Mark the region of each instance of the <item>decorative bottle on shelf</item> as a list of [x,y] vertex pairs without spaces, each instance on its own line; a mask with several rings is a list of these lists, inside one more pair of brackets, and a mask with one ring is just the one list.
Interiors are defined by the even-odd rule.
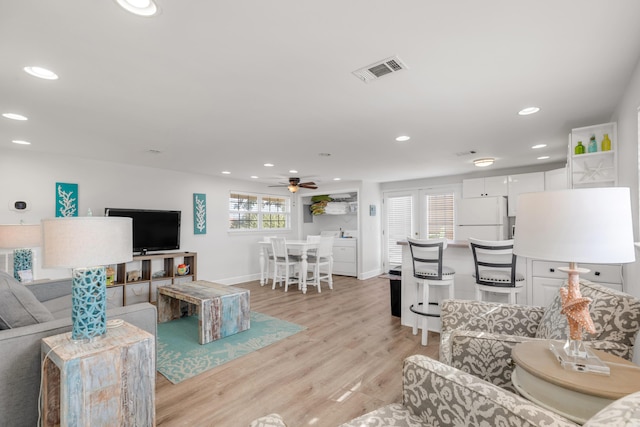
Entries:
[[605,133],[603,139],[601,143],[601,151],[610,151],[611,149],[611,141],[609,138],[608,134]]
[[574,151],[575,155],[582,154],[586,153],[585,152],[585,148],[583,144],[582,146],[582,141],[578,141],[577,145],[575,147]]
[[595,137],[595,135],[592,135],[589,142],[587,150],[589,154],[590,153],[597,152],[597,143]]

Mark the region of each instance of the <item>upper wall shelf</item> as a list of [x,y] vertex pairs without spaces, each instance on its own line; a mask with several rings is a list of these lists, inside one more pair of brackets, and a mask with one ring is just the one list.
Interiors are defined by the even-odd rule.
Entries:
[[[568,154],[569,176],[571,188],[608,187],[618,185],[617,157],[618,142],[617,137],[617,124],[614,122],[597,125],[572,129],[569,139]],[[595,138],[597,151],[589,152],[589,142],[593,135]],[[603,140],[606,134],[610,141],[610,150],[603,150]],[[584,154],[576,154],[575,148],[580,141],[584,148]]]

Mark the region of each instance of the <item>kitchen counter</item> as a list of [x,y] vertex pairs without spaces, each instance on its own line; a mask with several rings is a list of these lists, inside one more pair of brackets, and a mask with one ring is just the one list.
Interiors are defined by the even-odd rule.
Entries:
[[[461,248],[469,248],[469,244],[468,242],[460,241],[455,241],[451,242],[447,242],[447,247]],[[397,242],[398,245],[408,245],[407,241],[402,240]]]

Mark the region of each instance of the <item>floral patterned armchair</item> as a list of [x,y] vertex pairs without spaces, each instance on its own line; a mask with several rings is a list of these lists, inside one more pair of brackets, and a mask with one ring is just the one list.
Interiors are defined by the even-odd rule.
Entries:
[[[422,355],[414,355],[405,359],[403,370],[403,402],[389,404],[345,423],[340,427],[416,427],[473,426],[566,427],[576,427],[576,424],[534,404],[515,394],[437,361]],[[631,425],[626,422],[640,419],[640,391],[612,403],[586,422],[585,427],[597,427]],[[286,427],[281,417],[275,413],[251,422],[251,427]]]
[[[513,364],[511,360],[511,352],[514,346],[523,341],[539,339],[565,339],[567,335],[567,318],[561,314],[561,303],[559,293],[547,308],[539,307],[474,301],[452,300],[443,301],[441,313],[442,326],[440,348],[440,361],[511,391],[515,391],[511,379]],[[580,288],[582,295],[591,298],[590,312],[596,327],[596,334],[584,336],[583,340],[593,348],[606,351],[629,360],[632,359],[634,345],[637,333],[640,328],[640,299],[588,281],[580,281]]]

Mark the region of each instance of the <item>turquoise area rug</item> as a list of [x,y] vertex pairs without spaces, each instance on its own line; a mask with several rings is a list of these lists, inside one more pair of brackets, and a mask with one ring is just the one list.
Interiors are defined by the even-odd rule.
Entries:
[[256,312],[251,312],[251,318],[250,329],[203,345],[198,344],[198,320],[196,316],[186,317],[168,322],[158,324],[157,329],[158,338],[157,349],[157,370],[171,382],[176,384],[215,367],[281,340],[302,331],[305,327]]

